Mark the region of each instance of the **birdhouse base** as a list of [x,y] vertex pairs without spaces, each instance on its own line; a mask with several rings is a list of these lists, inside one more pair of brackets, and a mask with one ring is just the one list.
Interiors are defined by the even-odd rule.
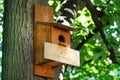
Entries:
[[57,66],[61,66],[63,63],[61,63],[53,61],[49,61],[47,62],[42,64],[36,65],[38,64],[35,64],[34,69],[34,73],[35,75],[44,77],[53,78],[55,77],[55,69]]
[[46,77],[53,78],[54,78],[55,74],[54,73],[54,69],[48,66],[45,66],[35,65],[35,71],[34,69],[35,73],[34,71],[35,75]]

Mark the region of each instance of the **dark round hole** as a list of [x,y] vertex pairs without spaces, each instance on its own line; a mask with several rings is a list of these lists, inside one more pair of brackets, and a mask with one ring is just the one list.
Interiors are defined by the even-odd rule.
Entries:
[[63,35],[59,35],[58,40],[61,42],[65,42],[65,37]]

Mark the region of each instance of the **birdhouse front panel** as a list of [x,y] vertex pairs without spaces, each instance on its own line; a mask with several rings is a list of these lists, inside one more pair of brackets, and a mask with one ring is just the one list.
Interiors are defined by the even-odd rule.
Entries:
[[51,27],[51,43],[57,44],[60,45],[67,47],[70,47],[70,32],[67,30],[59,28],[55,26],[53,27]]

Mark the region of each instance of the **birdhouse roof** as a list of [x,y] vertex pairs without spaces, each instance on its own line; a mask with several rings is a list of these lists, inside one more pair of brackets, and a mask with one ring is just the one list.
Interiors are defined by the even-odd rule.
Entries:
[[56,27],[70,31],[74,31],[75,29],[75,28],[68,26],[58,23],[46,22],[37,22],[37,24],[48,25]]

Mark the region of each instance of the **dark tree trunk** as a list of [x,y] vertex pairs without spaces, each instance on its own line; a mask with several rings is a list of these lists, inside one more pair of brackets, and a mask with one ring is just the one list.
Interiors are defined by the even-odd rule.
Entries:
[[[2,75],[2,80],[50,80],[52,79],[47,79],[40,77],[34,75],[33,68],[34,61],[33,46],[33,11],[34,5],[35,3],[45,5],[47,5],[47,0],[4,0],[5,6],[4,5],[5,10],[4,15],[4,19],[3,36],[3,53],[2,68],[3,66]],[[58,80],[57,78],[54,80]]]

